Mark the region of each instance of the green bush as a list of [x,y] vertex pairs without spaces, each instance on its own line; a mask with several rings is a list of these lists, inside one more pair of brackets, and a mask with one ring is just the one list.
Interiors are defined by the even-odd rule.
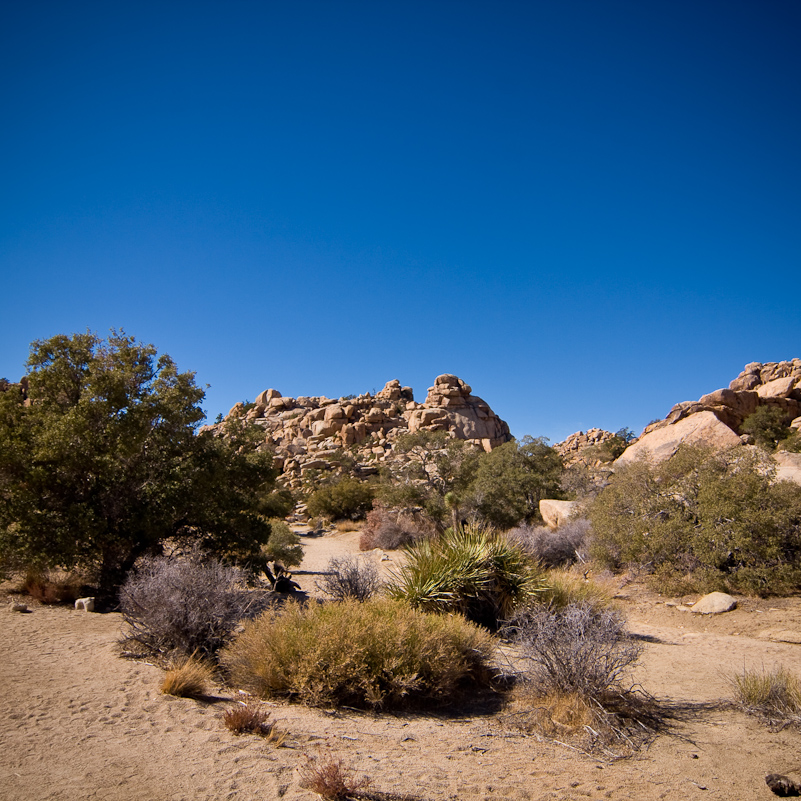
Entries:
[[516,608],[529,602],[543,589],[540,570],[518,545],[488,529],[469,527],[448,530],[441,538],[420,540],[406,547],[407,562],[387,589],[390,596],[407,602],[419,609],[434,612],[457,612],[475,622],[493,629],[502,621],[509,619]]
[[234,686],[242,687],[262,697],[285,697],[316,706],[398,707],[433,702],[450,703],[464,692],[489,685],[492,675],[488,664],[494,648],[491,636],[461,618],[424,614],[400,602],[385,599],[362,602],[347,600],[340,603],[305,606],[290,602],[279,610],[270,610],[258,619],[246,624],[243,632],[224,650],[221,660]]
[[717,456],[698,448],[683,447],[669,460],[657,466],[641,461],[620,468],[609,486],[595,500],[589,512],[595,536],[591,554],[610,567],[643,566],[655,573],[661,589],[669,591],[702,591],[721,590],[765,595],[791,593],[801,587],[801,486],[775,480],[775,469],[765,459],[741,447]]
[[332,520],[363,518],[371,508],[375,495],[375,487],[371,484],[350,477],[346,477],[335,483],[321,487],[312,493],[307,502],[308,513],[313,517],[320,517]]
[[789,424],[793,415],[775,405],[761,405],[753,413],[746,418],[741,426],[741,431],[752,435],[757,444],[765,448],[771,449],[775,448],[778,442],[788,436],[790,432]]
[[271,532],[268,541],[262,548],[262,554],[267,561],[279,562],[286,567],[298,566],[303,561],[303,547],[297,534],[293,532],[283,519],[270,519]]

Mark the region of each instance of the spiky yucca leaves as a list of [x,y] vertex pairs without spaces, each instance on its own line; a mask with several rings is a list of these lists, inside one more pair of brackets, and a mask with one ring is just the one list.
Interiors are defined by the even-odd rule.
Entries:
[[448,529],[440,539],[417,541],[406,548],[407,563],[395,576],[388,589],[389,596],[409,602],[414,607],[431,612],[457,612],[471,620],[492,629],[511,617],[516,608],[527,603],[544,590],[541,570],[524,552],[520,546],[487,528],[469,525],[455,529]]

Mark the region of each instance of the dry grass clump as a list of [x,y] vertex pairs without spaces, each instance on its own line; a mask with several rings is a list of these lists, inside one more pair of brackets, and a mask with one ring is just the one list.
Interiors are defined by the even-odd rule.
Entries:
[[326,571],[316,584],[317,588],[335,600],[340,601],[351,598],[358,601],[365,601],[377,593],[381,586],[381,581],[377,567],[369,558],[361,558],[353,556],[332,557],[327,564]]
[[181,661],[166,671],[161,687],[161,693],[170,695],[189,698],[202,698],[207,694],[208,686],[214,676],[214,668],[204,661],[192,656]]
[[70,573],[59,573],[39,570],[26,572],[19,587],[19,592],[26,594],[46,605],[72,604],[75,600],[85,595],[83,577]]
[[571,604],[581,604],[599,608],[609,606],[612,602],[611,593],[602,585],[590,579],[565,569],[554,569],[548,571],[543,578],[544,588],[538,598],[538,602],[552,609],[562,609]]
[[300,771],[300,787],[316,793],[328,801],[343,801],[367,789],[372,782],[367,776],[357,777],[353,769],[345,765],[343,759],[335,759],[329,756],[314,758],[307,756],[307,763]]
[[346,533],[355,531],[359,531],[362,527],[361,521],[345,520],[339,520],[334,524],[336,530],[340,533]]
[[741,674],[733,676],[731,680],[736,701],[745,711],[758,717],[772,727],[782,728],[790,724],[801,725],[801,680],[785,668],[780,666],[771,671],[752,671],[746,670]]
[[245,625],[244,631],[220,654],[221,662],[229,674],[231,684],[245,688],[262,697],[285,697],[315,706],[397,707],[425,703],[449,703],[465,692],[489,686],[493,675],[489,665],[495,647],[490,635],[459,617],[428,615],[417,611],[402,602],[380,599],[361,603],[353,600],[302,607],[292,601],[280,609],[268,610],[260,618]]
[[222,716],[225,726],[233,733],[237,735],[244,734],[255,734],[262,737],[277,747],[283,744],[286,739],[287,734],[277,728],[276,722],[270,720],[270,713],[259,705],[252,702],[246,703],[240,702],[226,710]]

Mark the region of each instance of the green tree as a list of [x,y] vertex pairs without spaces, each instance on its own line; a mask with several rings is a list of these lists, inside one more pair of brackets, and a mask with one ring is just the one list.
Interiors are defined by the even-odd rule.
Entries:
[[563,472],[563,463],[559,454],[542,438],[525,437],[521,442],[513,440],[481,455],[467,493],[470,504],[481,520],[502,529],[512,528],[523,520],[530,522],[539,518],[539,501],[545,498],[559,499],[563,497],[560,483]]
[[160,553],[165,540],[200,542],[204,547],[232,558],[255,558],[270,535],[269,523],[259,514],[258,503],[275,479],[271,454],[243,446],[250,435],[243,429],[230,438],[195,433],[203,415],[200,405],[204,395],[191,372],[179,373],[172,359],[122,333],[113,330],[106,341],[93,334],[61,335],[32,343],[27,366],[27,398],[19,385],[10,385],[0,393],[0,558],[5,564],[19,567],[81,569],[91,573],[101,595],[111,596],[139,555]]
[[741,429],[744,433],[752,435],[759,446],[771,450],[775,448],[778,442],[791,434],[790,423],[793,415],[774,405],[761,405],[743,421]]

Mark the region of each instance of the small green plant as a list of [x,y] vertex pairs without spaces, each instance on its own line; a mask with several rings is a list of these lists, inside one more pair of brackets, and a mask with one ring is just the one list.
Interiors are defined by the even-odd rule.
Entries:
[[214,669],[206,662],[192,656],[182,660],[166,671],[161,687],[161,693],[180,697],[195,698],[203,698],[207,693],[208,684],[214,676]]
[[387,590],[390,596],[407,602],[416,608],[431,612],[458,612],[470,620],[494,630],[501,621],[509,619],[518,607],[530,603],[543,588],[541,571],[518,545],[486,528],[475,526],[447,530],[441,538],[421,540],[405,548],[407,563],[394,577]]
[[493,674],[488,664],[494,650],[492,636],[461,618],[423,614],[400,602],[380,598],[362,603],[350,599],[334,604],[299,605],[293,601],[250,622],[220,656],[233,686],[240,686],[262,697],[284,697],[315,706],[346,705],[367,708],[384,708],[453,702],[461,693],[489,686]]
[[801,724],[801,680],[782,666],[770,671],[760,671],[746,670],[732,677],[731,681],[736,702],[747,712],[760,718],[770,725],[786,725],[790,723]]
[[224,711],[222,717],[224,724],[231,732],[237,735],[244,734],[254,734],[260,736],[277,747],[284,743],[286,739],[286,733],[278,729],[276,722],[270,720],[270,713],[258,704],[253,702],[240,702]]
[[274,518],[270,520],[271,531],[268,541],[261,550],[266,562],[278,562],[287,567],[298,566],[303,561],[303,548],[299,536],[292,531],[287,523],[283,519]]
[[307,756],[307,762],[300,772],[300,786],[317,794],[327,801],[343,801],[367,789],[372,782],[367,776],[357,777],[354,770],[346,765],[342,759],[335,759],[329,756],[315,758]]

